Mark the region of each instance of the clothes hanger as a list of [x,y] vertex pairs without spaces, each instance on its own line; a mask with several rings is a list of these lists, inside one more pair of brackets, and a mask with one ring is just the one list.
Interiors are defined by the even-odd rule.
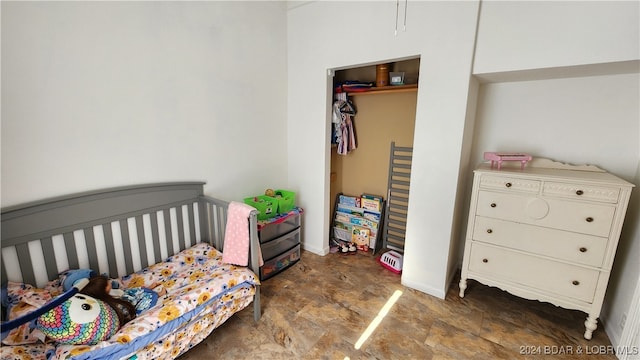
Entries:
[[351,101],[347,99],[340,107],[340,111],[343,113],[347,114],[354,115],[356,114],[356,110]]

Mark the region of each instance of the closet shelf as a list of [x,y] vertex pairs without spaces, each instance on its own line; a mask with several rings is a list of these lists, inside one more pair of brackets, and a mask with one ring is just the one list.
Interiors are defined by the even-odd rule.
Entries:
[[412,92],[416,92],[418,88],[418,84],[409,84],[405,85],[395,85],[379,87],[373,87],[367,91],[347,92],[350,96],[370,95],[373,94],[389,93]]

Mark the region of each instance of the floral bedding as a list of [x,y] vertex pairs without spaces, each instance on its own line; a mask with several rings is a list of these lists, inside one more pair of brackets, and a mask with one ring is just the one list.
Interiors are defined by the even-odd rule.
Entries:
[[[256,287],[259,283],[257,276],[247,268],[222,263],[222,254],[206,243],[200,243],[169,258],[164,262],[156,264],[133,274],[125,276],[119,280],[125,288],[136,287],[145,287],[153,289],[161,294],[156,305],[126,324],[110,339],[91,346],[85,345],[58,345],[49,341],[21,345],[1,346],[0,351],[0,360],[17,359],[163,359],[174,359],[204,339],[214,329],[235,313],[245,308],[252,302]],[[44,288],[55,296],[57,284],[55,282]],[[36,289],[38,296],[42,297],[42,289]]]

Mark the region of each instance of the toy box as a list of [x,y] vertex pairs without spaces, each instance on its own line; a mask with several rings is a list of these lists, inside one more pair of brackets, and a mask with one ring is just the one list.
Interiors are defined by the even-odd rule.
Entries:
[[298,244],[294,249],[283,254],[273,259],[265,261],[264,265],[260,267],[259,271],[261,280],[265,280],[275,275],[281,271],[285,269],[298,262],[300,258],[300,249]]
[[274,198],[267,196],[259,195],[261,196],[249,197],[244,199],[244,203],[256,208],[260,212],[257,216],[258,220],[264,220],[269,219],[276,216],[278,211],[278,200]]
[[278,213],[287,213],[295,207],[296,198],[296,194],[295,192],[279,189],[275,191],[275,197],[278,201]]

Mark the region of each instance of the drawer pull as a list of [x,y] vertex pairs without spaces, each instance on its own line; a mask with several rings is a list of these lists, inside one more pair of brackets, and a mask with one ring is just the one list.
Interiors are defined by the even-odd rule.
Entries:
[[582,247],[578,250],[583,253],[587,252],[587,248],[586,247]]
[[482,260],[483,263],[488,263],[488,259],[485,258],[483,259]]
[[581,283],[579,281],[575,280],[571,282],[573,283],[572,284],[576,286],[577,286]]
[[510,188],[512,185],[512,183],[508,182],[504,185],[508,188]]
[[492,203],[489,205],[493,208],[495,208],[497,206],[496,203]]
[[576,195],[583,195],[584,194],[583,190],[577,190],[576,193]]
[[490,234],[493,232],[492,229],[487,229],[486,232]]
[[593,222],[594,219],[591,217],[587,217],[586,220],[588,222]]

